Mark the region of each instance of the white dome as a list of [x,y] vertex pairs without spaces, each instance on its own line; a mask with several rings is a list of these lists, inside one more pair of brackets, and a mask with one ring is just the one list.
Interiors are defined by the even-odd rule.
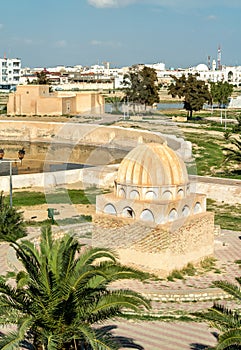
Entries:
[[196,66],[196,70],[199,71],[209,71],[209,69],[207,65],[203,64],[200,64]]

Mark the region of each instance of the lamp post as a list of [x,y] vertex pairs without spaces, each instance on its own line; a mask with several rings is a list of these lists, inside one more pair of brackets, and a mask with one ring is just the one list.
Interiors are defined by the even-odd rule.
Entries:
[[19,162],[22,163],[22,159],[24,158],[25,152],[24,148],[23,148],[18,151],[18,156],[19,160],[5,160],[3,159],[4,155],[4,150],[2,149],[0,149],[0,164],[3,163],[9,163],[9,184],[10,202],[10,206],[12,209],[12,164],[15,163]]

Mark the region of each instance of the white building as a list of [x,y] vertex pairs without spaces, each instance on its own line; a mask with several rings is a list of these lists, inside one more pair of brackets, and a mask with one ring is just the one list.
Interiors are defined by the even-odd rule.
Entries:
[[9,90],[15,87],[19,84],[20,77],[21,75],[20,70],[21,72],[21,60],[17,58],[13,59],[3,58],[4,59],[0,59],[0,88],[5,90]]
[[168,85],[173,81],[172,76],[179,78],[183,75],[188,76],[188,74],[199,74],[198,79],[205,81],[207,83],[212,82],[216,83],[217,82],[228,82],[236,86],[241,86],[241,66],[224,66],[220,69],[215,68],[217,65],[215,60],[213,60],[211,68],[210,68],[205,64],[201,63],[196,66],[184,69],[166,70],[158,70],[157,75],[160,83]]

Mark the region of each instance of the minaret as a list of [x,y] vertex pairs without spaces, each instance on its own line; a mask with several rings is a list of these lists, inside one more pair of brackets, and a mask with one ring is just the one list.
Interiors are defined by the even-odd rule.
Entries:
[[221,60],[221,48],[219,44],[218,51],[217,62],[218,70],[221,70],[222,69]]
[[207,61],[208,65],[209,70],[211,70],[211,57],[209,54],[208,59],[208,63]]

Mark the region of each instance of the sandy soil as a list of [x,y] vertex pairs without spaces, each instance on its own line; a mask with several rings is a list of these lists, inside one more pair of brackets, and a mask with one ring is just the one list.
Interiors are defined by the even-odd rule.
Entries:
[[54,208],[56,213],[54,216],[56,220],[61,219],[75,217],[81,215],[94,215],[95,213],[95,205],[91,204],[92,205],[72,204],[45,204],[41,205],[38,205],[26,207],[21,207],[20,209],[23,213],[24,219],[28,221],[28,220],[41,221],[46,220],[48,217],[48,213],[47,209],[50,208]]

